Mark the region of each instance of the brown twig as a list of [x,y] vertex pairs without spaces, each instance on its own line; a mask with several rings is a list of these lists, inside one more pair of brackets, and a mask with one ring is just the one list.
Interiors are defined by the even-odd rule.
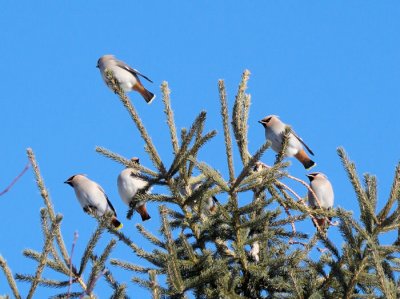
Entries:
[[8,192],[17,181],[24,175],[31,165],[29,161],[28,161],[26,165],[19,175],[13,179],[13,180],[1,193],[0,191],[0,196],[1,196]]
[[71,286],[73,282],[73,279],[72,274],[73,276],[72,267],[73,269],[72,263],[72,259],[74,251],[75,246],[77,242],[77,240],[79,236],[77,231],[74,232],[74,237],[72,245],[71,250],[69,261],[70,272],[69,283],[67,295],[67,299],[69,299],[70,296]]
[[[285,175],[285,176],[304,185],[307,189],[314,197],[316,201],[319,208],[321,208],[320,202],[317,196],[310,186],[304,181],[288,174]],[[281,182],[277,182],[277,185],[282,187],[287,190],[291,193],[297,198],[298,202],[298,203],[302,203],[304,206],[308,208],[302,197],[299,196],[295,191],[285,184]],[[314,216],[309,213],[309,215],[317,228],[317,229],[321,231],[321,229],[318,224]],[[335,226],[337,225],[336,223],[331,221],[326,217],[331,225]],[[260,161],[261,164],[266,167],[271,168],[268,165]]]

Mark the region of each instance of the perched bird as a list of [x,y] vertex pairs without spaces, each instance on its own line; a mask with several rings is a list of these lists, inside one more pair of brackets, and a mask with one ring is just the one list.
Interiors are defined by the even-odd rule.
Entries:
[[[194,205],[198,204],[198,201],[193,199],[192,197],[195,192],[201,187],[203,186],[204,188],[204,182],[200,181],[196,181],[198,182],[190,183],[189,186],[188,186],[190,190],[189,192],[183,187],[180,188],[181,193],[185,196],[188,196],[187,202],[189,205],[193,207]],[[202,213],[215,213],[218,207],[218,203],[219,203],[218,199],[213,195],[213,196],[203,199]]]
[[[314,172],[316,173],[311,173],[307,175],[310,181],[310,187],[314,192],[318,199],[320,206],[318,204],[310,190],[308,193],[308,198],[310,206],[315,209],[320,207],[324,209],[328,209],[328,210],[332,208],[334,203],[334,194],[333,189],[331,184],[327,178],[324,174],[319,172]],[[321,227],[325,227],[325,218],[316,218],[317,223]],[[331,221],[331,218],[328,219]]]
[[[258,122],[263,125],[265,129],[265,134],[267,140],[271,141],[271,146],[274,151],[278,153],[282,150],[283,135],[285,130],[286,124],[281,121],[278,116],[274,115],[269,115]],[[312,151],[304,142],[300,137],[296,135],[294,131],[290,132],[287,149],[285,154],[289,157],[295,156],[303,165],[307,171],[317,164],[310,159],[306,152],[304,151],[303,146],[306,148],[311,155],[314,155]]]
[[251,244],[251,250],[249,251],[249,255],[256,263],[259,262],[259,258],[260,246],[258,241],[256,241]]
[[64,182],[74,188],[75,194],[83,209],[86,213],[94,215],[101,216],[108,212],[112,214],[113,216],[111,221],[113,226],[117,229],[121,229],[123,225],[117,218],[117,215],[115,210],[101,186],[95,182],[80,174],[72,176]]
[[[117,181],[118,191],[120,196],[124,203],[128,205],[133,204],[136,210],[141,216],[142,222],[151,218],[147,211],[146,207],[145,202],[135,200],[134,197],[138,191],[147,187],[148,183],[137,175],[141,174],[137,169],[131,168],[125,168],[119,175]],[[131,161],[138,164],[140,163],[139,158],[131,158]]]
[[146,89],[142,84],[138,76],[141,76],[150,82],[152,82],[149,78],[142,74],[137,70],[132,68],[124,62],[117,59],[112,55],[104,55],[98,60],[97,64],[97,68],[99,68],[103,79],[109,88],[113,90],[112,84],[108,79],[106,75],[106,71],[107,69],[113,72],[113,75],[118,82],[120,86],[125,92],[129,92],[133,90],[138,91],[149,105],[155,98],[155,95],[151,92]]

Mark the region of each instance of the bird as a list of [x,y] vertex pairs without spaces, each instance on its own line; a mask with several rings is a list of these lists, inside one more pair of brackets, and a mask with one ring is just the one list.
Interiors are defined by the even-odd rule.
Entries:
[[[326,175],[320,172],[316,172],[305,175],[310,179],[310,187],[314,192],[318,199],[319,205],[315,199],[315,197],[309,189],[308,193],[308,200],[310,205],[313,209],[320,208],[328,210],[332,208],[334,203],[334,194],[332,186]],[[316,218],[319,227],[325,227],[325,217],[323,218]],[[332,218],[328,218],[330,222]]]
[[117,219],[117,215],[115,210],[102,187],[95,182],[89,179],[84,175],[80,174],[76,174],[67,179],[64,183],[70,185],[74,190],[77,198],[83,209],[85,213],[93,215],[102,216],[107,213],[111,213],[112,215],[111,224],[117,229],[121,229],[124,225]]
[[[140,171],[136,169],[128,167],[121,171],[121,172],[118,176],[117,181],[118,191],[120,196],[124,203],[128,205],[128,206],[133,205],[136,211],[140,214],[142,221],[148,220],[152,217],[148,214],[145,202],[136,200],[134,198],[138,191],[143,189],[148,186],[148,182],[139,177]],[[139,158],[135,157],[130,160],[134,163],[140,164]]]
[[[271,146],[274,151],[278,153],[282,150],[283,135],[286,127],[286,124],[281,121],[278,116],[274,115],[269,115],[258,122],[262,124],[265,129],[265,133],[266,139],[271,142]],[[307,154],[304,149],[303,146],[306,148],[311,155],[315,155],[312,151],[296,133],[292,130],[289,135],[288,146],[285,154],[289,157],[293,156],[302,163],[305,169],[308,170],[315,166],[316,164]]]
[[[187,197],[187,199],[186,203],[193,207],[194,205],[198,204],[198,201],[193,199],[192,197],[197,190],[201,187],[202,187],[205,182],[201,181],[198,181],[196,182],[189,183],[188,188],[191,190],[189,191],[185,188],[187,187],[181,186],[180,189],[181,193],[186,197]],[[217,198],[213,195],[205,199],[203,199],[203,203],[202,212],[214,214],[217,210],[219,202]]]
[[100,70],[102,77],[104,81],[111,90],[113,90],[112,84],[107,77],[106,70],[112,71],[114,77],[118,82],[120,86],[125,92],[129,92],[133,90],[138,91],[149,105],[153,100],[157,97],[151,92],[146,89],[140,81],[139,76],[140,76],[152,83],[154,82],[137,70],[132,68],[124,62],[117,59],[112,55],[104,55],[98,59],[97,65],[96,67]]

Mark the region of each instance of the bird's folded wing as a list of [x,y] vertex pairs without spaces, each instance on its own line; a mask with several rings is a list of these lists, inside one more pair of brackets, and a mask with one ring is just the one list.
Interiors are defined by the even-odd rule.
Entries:
[[302,143],[311,155],[314,155],[313,151],[306,145],[308,144],[305,144],[305,143],[292,129],[291,133]]
[[99,189],[104,195],[107,201],[108,205],[115,215],[116,216],[117,216],[116,212],[108,197],[105,192],[102,188],[101,186],[97,185],[97,186]]
[[128,71],[134,75],[139,75],[150,82],[153,83],[153,81],[146,76],[142,74],[137,70],[132,68],[128,65],[122,62],[118,62],[117,65],[119,67]]

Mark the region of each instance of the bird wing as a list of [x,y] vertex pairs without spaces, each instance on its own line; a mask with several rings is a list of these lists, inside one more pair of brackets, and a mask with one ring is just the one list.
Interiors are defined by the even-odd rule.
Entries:
[[142,74],[137,70],[132,68],[128,65],[120,61],[117,61],[117,66],[125,70],[126,70],[131,73],[135,76],[139,75],[150,82],[153,83],[153,81],[146,76]]
[[115,215],[116,216],[117,216],[116,212],[108,197],[105,192],[100,185],[97,185],[98,189],[102,192],[105,197],[107,201],[108,205]]
[[291,133],[302,143],[311,155],[314,155],[313,151],[306,145],[308,144],[305,144],[305,143],[292,129]]

